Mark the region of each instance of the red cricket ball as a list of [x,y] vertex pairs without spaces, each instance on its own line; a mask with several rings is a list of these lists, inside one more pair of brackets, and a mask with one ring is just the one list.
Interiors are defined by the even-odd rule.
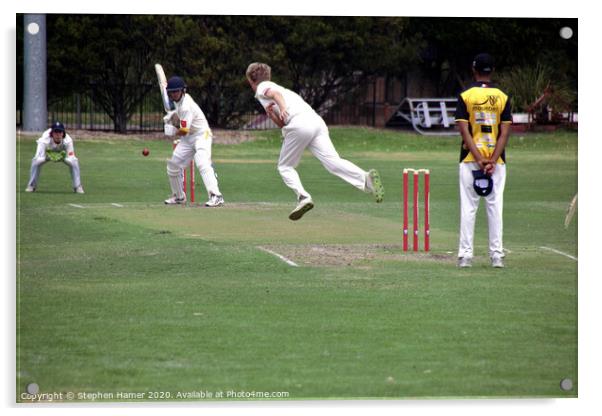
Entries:
[[143,156],[145,156],[145,157],[149,155],[150,152],[148,148],[144,148],[142,151]]

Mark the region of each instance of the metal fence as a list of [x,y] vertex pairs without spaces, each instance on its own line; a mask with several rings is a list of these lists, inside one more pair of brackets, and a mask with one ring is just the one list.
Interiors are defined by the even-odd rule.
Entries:
[[[69,129],[81,129],[93,131],[115,131],[115,124],[112,119],[98,103],[92,89],[84,93],[78,93],[48,101],[48,126],[54,121],[59,120]],[[332,125],[358,125],[375,126],[380,124],[377,119],[377,110],[384,104],[380,102],[360,102],[345,100],[334,105],[321,113],[327,124]],[[163,131],[163,121],[164,111],[159,96],[152,91],[146,94],[127,122],[126,133],[149,133]],[[264,112],[252,111],[243,114],[238,118],[240,121],[239,125],[229,127],[247,130],[264,130],[278,128]],[[17,108],[16,117],[17,126],[22,125],[22,110]],[[141,85],[140,88],[148,89],[148,85]]]
[[[82,129],[104,131],[111,131],[115,130],[115,124],[113,120],[97,102],[95,99],[93,91],[83,94],[74,94],[49,103],[48,108],[49,124],[54,120],[60,120],[67,126],[73,129]],[[131,115],[126,128],[127,132],[151,132],[163,130],[163,119],[164,113],[160,100],[151,94],[146,94],[141,102]]]

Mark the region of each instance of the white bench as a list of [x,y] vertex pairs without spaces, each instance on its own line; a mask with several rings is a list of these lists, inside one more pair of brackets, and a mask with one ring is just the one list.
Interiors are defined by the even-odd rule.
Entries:
[[400,104],[391,119],[386,125],[391,126],[402,124],[411,124],[415,131],[423,135],[457,135],[455,128],[455,115],[457,100],[456,98],[414,98],[406,97]]

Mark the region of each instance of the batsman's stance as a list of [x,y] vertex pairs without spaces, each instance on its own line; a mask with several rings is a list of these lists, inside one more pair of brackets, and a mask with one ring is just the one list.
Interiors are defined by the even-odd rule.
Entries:
[[57,120],[50,129],[46,130],[43,134],[37,141],[37,150],[32,160],[30,178],[25,192],[34,192],[36,191],[42,165],[49,161],[58,162],[62,162],[70,168],[74,193],[85,194],[81,184],[79,163],[74,150],[73,139],[66,133],[64,125]]
[[166,89],[170,99],[175,103],[175,110],[166,115],[165,133],[170,136],[178,136],[180,140],[174,150],[171,158],[167,163],[167,173],[173,195],[163,202],[169,205],[186,203],[186,196],[183,189],[183,180],[182,169],[186,167],[193,157],[209,195],[209,199],[204,205],[208,207],[216,207],[224,205],[224,200],[218,186],[218,182],[211,161],[212,133],[204,114],[198,105],[186,91],[186,85],[182,77],[174,76],[168,80]]
[[377,203],[382,202],[384,195],[384,189],[378,172],[372,168],[368,173],[351,162],[341,158],[335,149],[329,136],[328,128],[322,118],[296,93],[270,81],[271,77],[271,69],[266,63],[251,63],[246,72],[247,80],[255,93],[255,97],[265,109],[267,114],[282,130],[283,142],[278,163],[278,170],[285,184],[297,194],[298,203],[295,209],[289,214],[289,219],[298,220],[315,205],[309,193],[304,189],[299,176],[295,169],[299,163],[304,150],[309,149],[329,172],[339,177],[359,189],[373,194]]

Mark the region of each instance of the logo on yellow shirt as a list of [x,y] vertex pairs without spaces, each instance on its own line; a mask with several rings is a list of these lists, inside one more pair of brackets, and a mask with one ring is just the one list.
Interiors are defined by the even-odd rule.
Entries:
[[476,106],[482,106],[487,104],[488,102],[490,106],[495,106],[498,101],[499,97],[495,95],[488,95],[486,99],[483,102],[479,103],[475,103]]

